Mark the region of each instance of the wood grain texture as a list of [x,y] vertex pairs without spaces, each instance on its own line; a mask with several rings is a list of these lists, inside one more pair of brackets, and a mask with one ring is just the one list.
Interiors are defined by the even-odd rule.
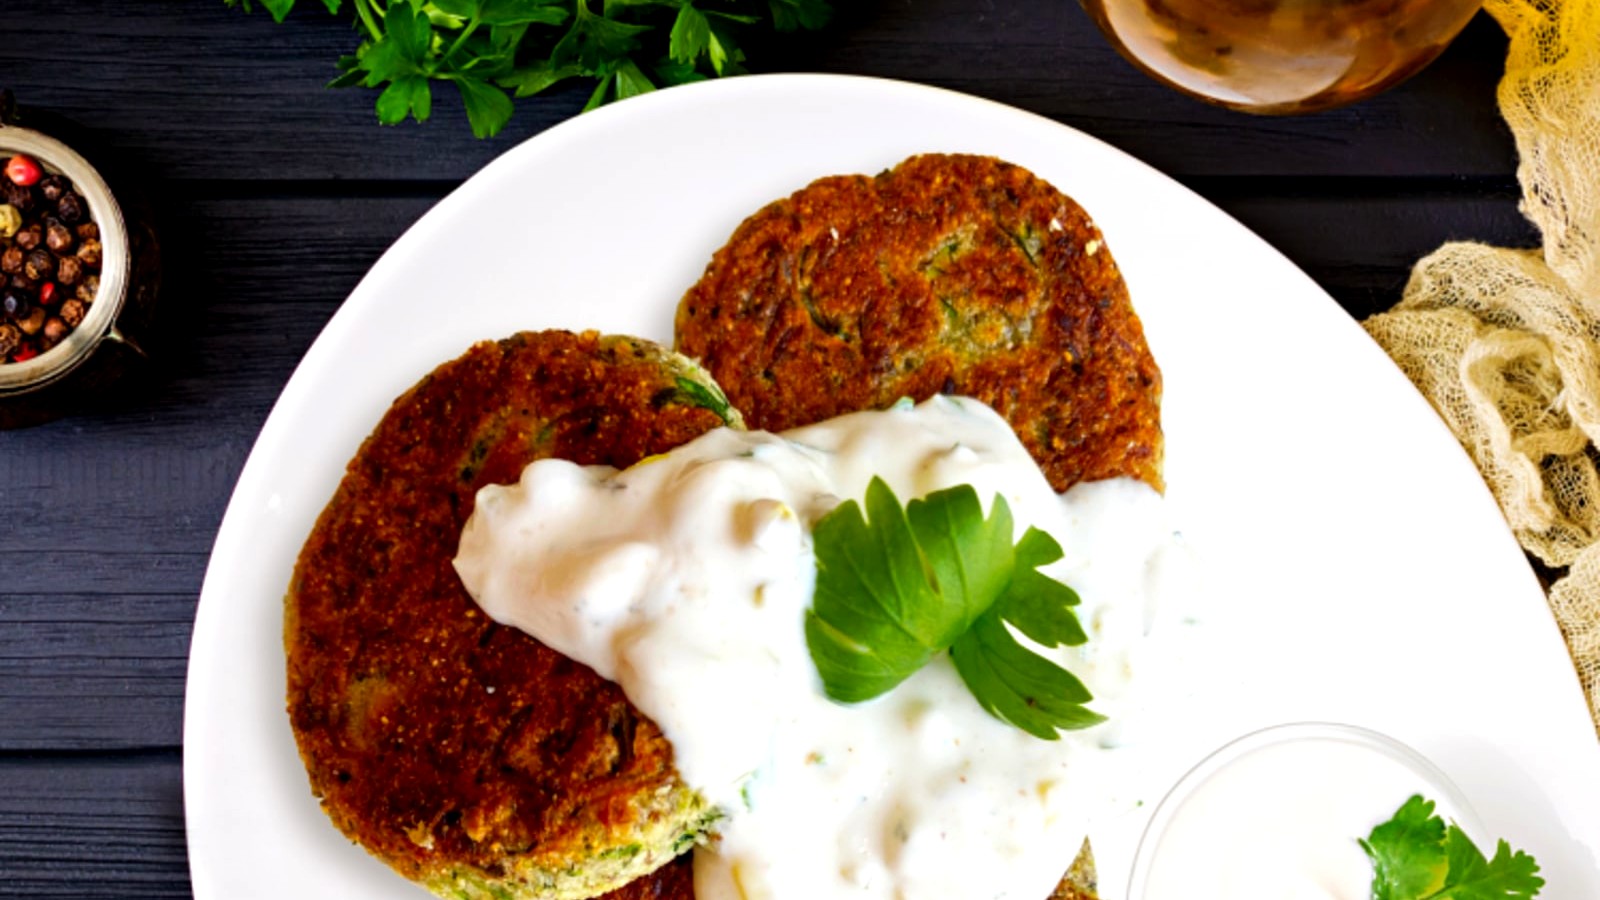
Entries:
[[173,748],[181,735],[184,685],[195,600],[192,594],[7,595],[0,601],[0,721],[25,725],[0,732],[0,752],[59,750]]
[[1509,185],[1465,192],[1443,185],[1407,191],[1386,180],[1349,183],[1337,179],[1318,181],[1314,193],[1304,182],[1276,181],[1271,184],[1243,185],[1231,180],[1196,182],[1196,190],[1274,245],[1330,293],[1348,313],[1359,319],[1386,310],[1398,301],[1415,262],[1447,241],[1474,240],[1504,246],[1537,247],[1538,233],[1517,210],[1517,194]]
[[138,900],[190,897],[182,803],[181,760],[176,752],[116,756],[86,756],[61,759],[0,756],[0,896],[46,900]]
[[[572,116],[587,98],[587,86],[574,86],[519,103],[516,117],[504,133],[490,142],[472,139],[452,88],[438,87],[433,123],[381,129],[375,124],[371,91],[323,89],[336,59],[356,46],[352,29],[308,2],[280,27],[263,14],[245,15],[216,0],[6,0],[6,41],[0,43],[0,77],[27,103],[54,110],[96,130],[153,174],[172,178],[331,179],[460,179],[519,141]],[[1155,84],[1115,54],[1072,0],[997,3],[989,0],[847,0],[834,27],[820,35],[751,47],[752,64],[760,70],[850,73],[922,82],[1008,103],[1085,130],[1174,175],[1510,175],[1514,165],[1512,146],[1493,106],[1493,88],[1505,41],[1492,23],[1480,17],[1434,66],[1399,89],[1349,108],[1298,118],[1251,118],[1207,106]]]

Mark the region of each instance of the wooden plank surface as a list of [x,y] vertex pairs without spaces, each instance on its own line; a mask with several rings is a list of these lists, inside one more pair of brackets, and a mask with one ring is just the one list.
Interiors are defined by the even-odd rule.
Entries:
[[176,752],[76,757],[66,766],[58,759],[0,755],[0,896],[44,900],[144,900],[148,898],[185,898],[190,896],[182,802],[181,759]]
[[[465,127],[457,99],[441,86],[432,125],[375,126],[370,91],[324,91],[336,59],[356,46],[353,30],[309,1],[280,27],[263,14],[246,15],[212,0],[5,0],[6,40],[0,43],[0,77],[25,102],[48,108],[101,131],[150,173],[169,178],[336,179],[461,179],[518,141],[573,115],[588,96],[585,87],[562,89],[551,97],[523,102],[507,131],[492,141],[475,141]],[[992,0],[850,0],[833,29],[819,36],[751,50],[756,69],[850,73],[922,82],[999,100],[1085,130],[1174,175],[1368,175],[1409,176],[1510,175],[1514,162],[1511,142],[1494,109],[1492,91],[1505,41],[1493,24],[1481,16],[1434,66],[1401,88],[1354,107],[1298,118],[1252,118],[1205,106],[1159,86],[1115,54],[1072,0],[997,3]]]
[[197,588],[184,594],[140,594],[112,593],[77,595],[11,594],[0,598],[0,686],[0,721],[27,724],[0,732],[0,754],[21,751],[175,748],[181,736],[184,684]]

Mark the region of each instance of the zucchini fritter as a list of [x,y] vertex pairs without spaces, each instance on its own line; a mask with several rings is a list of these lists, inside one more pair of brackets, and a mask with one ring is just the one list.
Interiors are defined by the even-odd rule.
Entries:
[[746,218],[681,301],[676,320],[676,348],[703,363],[753,427],[777,431],[868,408],[884,408],[905,395],[919,401],[938,392],[973,395],[1005,416],[1058,492],[1080,481],[1130,475],[1161,489],[1160,378],[1119,272],[1092,220],[1075,202],[1023,168],[988,157],[924,154],[879,175],[826,177]]
[[[518,631],[487,620],[462,588],[450,561],[480,486],[516,481],[527,462],[547,456],[624,467],[738,418],[702,371],[672,352],[637,339],[543,331],[480,344],[442,366],[397,400],[361,448],[303,548],[285,603],[289,716],[315,793],[340,830],[406,876],[449,898],[577,898],[600,894],[660,867],[696,841],[716,814],[677,778],[670,746],[655,725],[632,708],[618,687]],[[618,898],[688,897],[681,865],[628,887]]]

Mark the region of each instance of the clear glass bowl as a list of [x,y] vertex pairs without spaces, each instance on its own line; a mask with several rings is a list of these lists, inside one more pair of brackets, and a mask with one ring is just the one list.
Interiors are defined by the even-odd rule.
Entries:
[[[1372,730],[1344,724],[1308,722],[1274,726],[1242,736],[1212,753],[1185,774],[1159,803],[1140,840],[1130,878],[1129,900],[1164,900],[1176,896],[1194,896],[1195,882],[1208,880],[1195,864],[1229,866],[1233,861],[1222,858],[1236,849],[1247,880],[1271,880],[1273,865],[1295,865],[1302,857],[1328,863],[1330,871],[1307,874],[1305,884],[1329,882],[1339,874],[1371,874],[1355,840],[1365,838],[1373,826],[1389,819],[1412,792],[1436,802],[1436,814],[1460,825],[1475,840],[1481,840],[1482,828],[1467,799],[1438,767],[1403,743]],[[1339,846],[1317,847],[1298,848],[1294,817],[1285,810],[1304,815],[1309,833],[1328,829]],[[1337,896],[1333,892],[1297,894],[1284,885],[1261,893],[1265,896]],[[1277,841],[1292,851],[1273,854],[1262,845]],[[1365,789],[1380,794],[1369,803],[1358,795]],[[1329,808],[1301,808],[1321,801]],[[1247,836],[1257,826],[1268,830]]]

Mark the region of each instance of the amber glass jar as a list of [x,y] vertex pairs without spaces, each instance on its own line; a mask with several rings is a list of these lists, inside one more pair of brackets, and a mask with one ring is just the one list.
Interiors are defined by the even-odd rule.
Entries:
[[1117,49],[1145,72],[1177,89],[1213,103],[1253,113],[1286,114],[1317,111],[1367,98],[1415,74],[1433,60],[1468,22],[1481,5],[1481,0],[1081,0],[1082,5]]

